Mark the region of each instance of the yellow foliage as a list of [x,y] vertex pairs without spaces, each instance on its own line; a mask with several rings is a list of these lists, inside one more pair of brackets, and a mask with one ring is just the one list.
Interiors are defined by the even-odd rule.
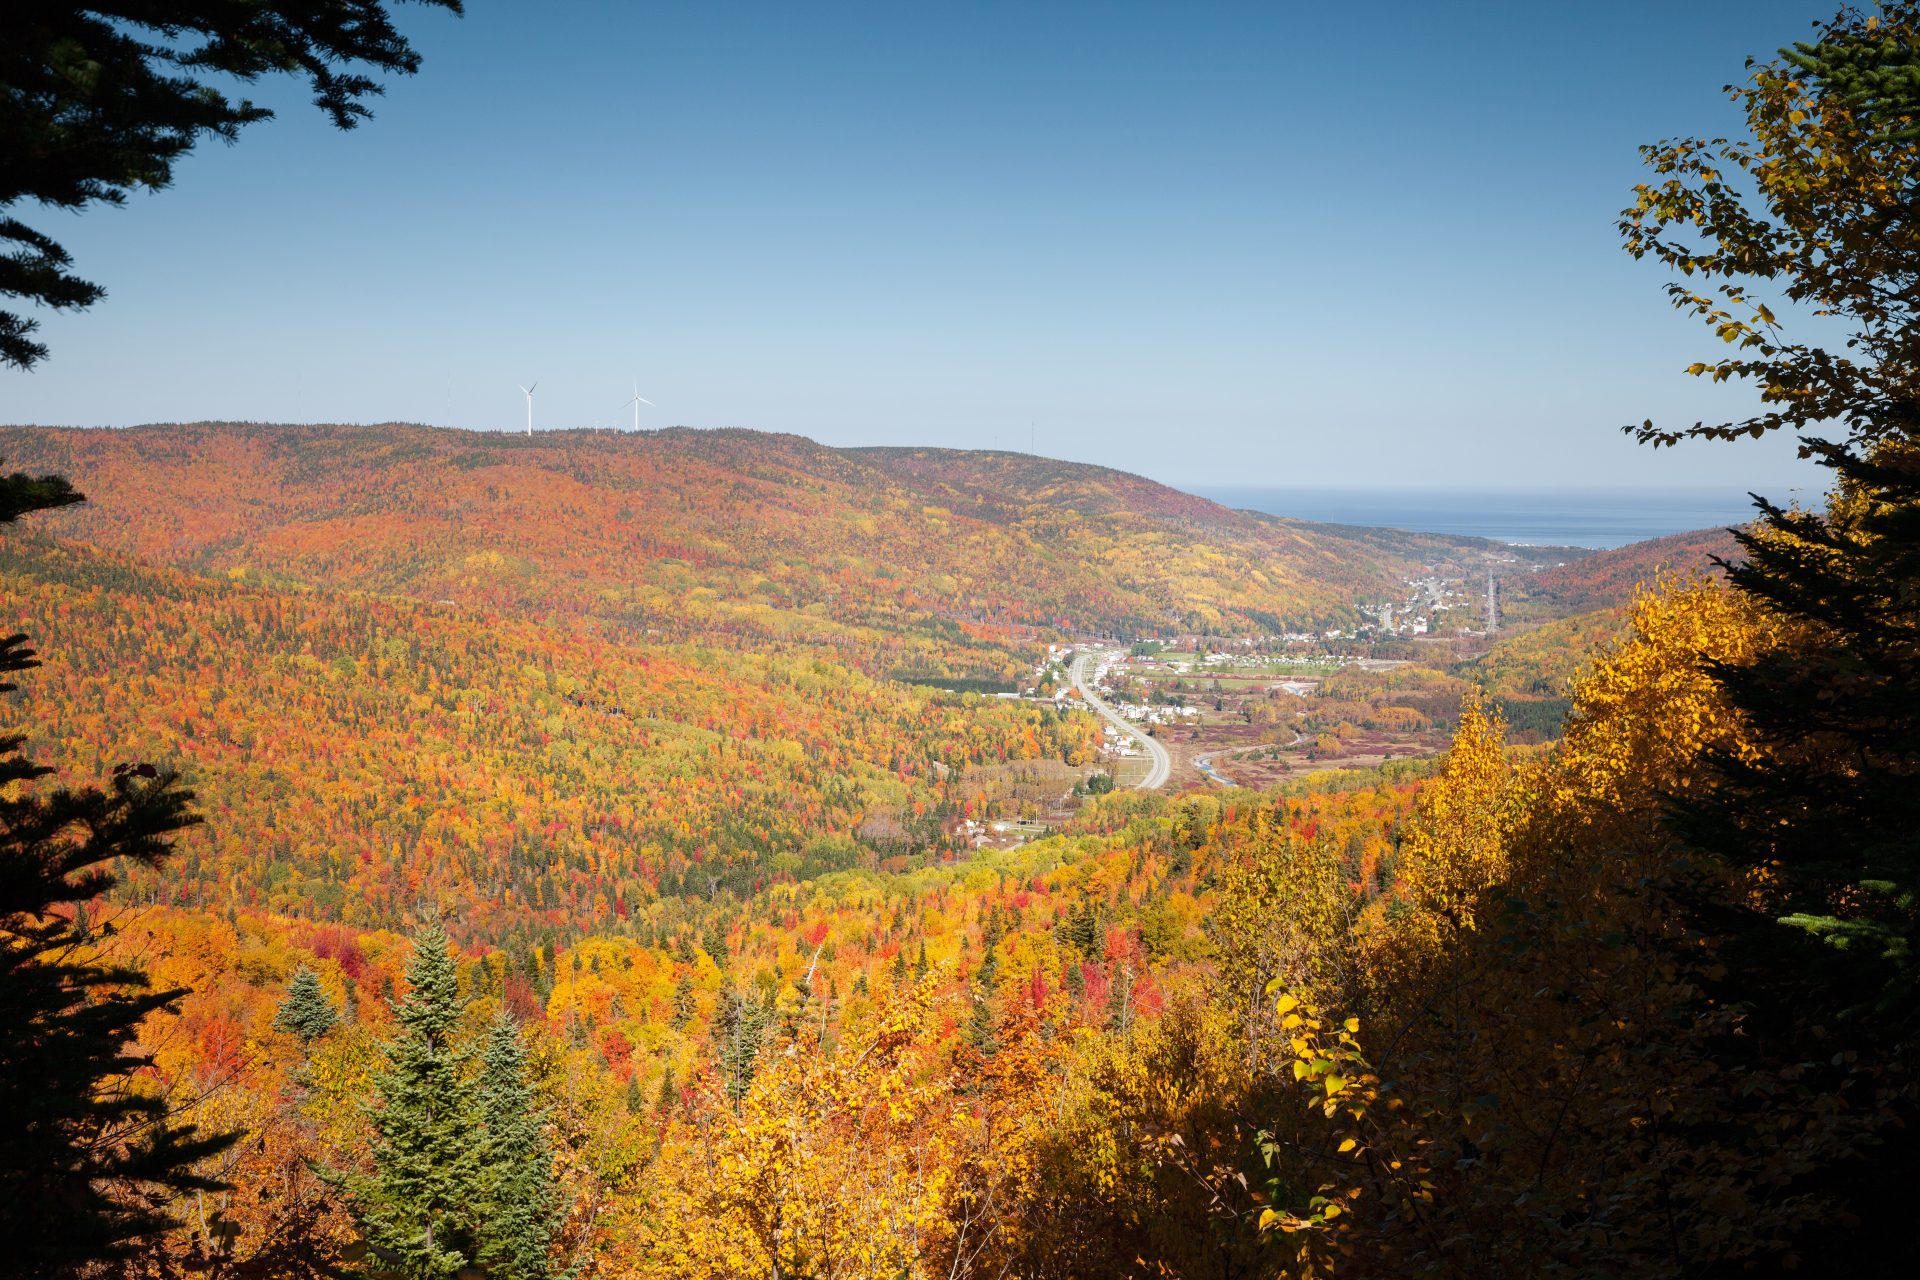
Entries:
[[[936,1014],[946,1010],[932,978],[885,1009],[882,1018],[856,1041],[830,1051],[806,1038],[772,1049],[736,1109],[718,1088],[705,1089],[692,1115],[672,1126],[651,1176],[658,1196],[629,1239],[614,1242],[610,1262],[619,1273],[679,1280],[774,1274],[853,1280],[977,1274],[1013,1240],[1010,1187],[1024,1178],[1031,1127],[995,1099],[1035,1093],[1023,1081],[971,1101],[957,1095],[962,1078],[938,1041]],[[1036,1061],[1015,1045],[995,1060],[995,1075],[1004,1076]]]

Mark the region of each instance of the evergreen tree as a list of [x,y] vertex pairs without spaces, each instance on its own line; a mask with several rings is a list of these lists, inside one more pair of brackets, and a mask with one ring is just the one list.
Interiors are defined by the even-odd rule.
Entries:
[[724,971],[727,964],[727,931],[721,923],[715,922],[704,933],[702,941],[703,948],[713,961],[715,965]]
[[715,1019],[714,1036],[718,1057],[724,1072],[728,1097],[737,1103],[749,1089],[757,1069],[759,1053],[770,1036],[773,1025],[773,1010],[757,996],[728,989],[723,992],[721,1004]]
[[672,1001],[672,1026],[676,1029],[684,1028],[692,1019],[695,1011],[694,985],[690,974],[683,973],[677,981]]
[[[1791,628],[1794,641],[1745,664],[1716,664],[1711,672],[1767,750],[1745,758],[1724,751],[1709,755],[1719,783],[1707,793],[1675,801],[1679,824],[1692,841],[1749,874],[1765,873],[1767,911],[1720,913],[1708,924],[1748,940],[1734,956],[1765,967],[1786,965],[1793,983],[1820,982],[1829,1008],[1859,1007],[1898,1039],[1920,1020],[1916,973],[1920,943],[1920,447],[1887,442],[1866,458],[1822,444],[1814,447],[1842,479],[1826,514],[1791,512],[1762,502],[1765,518],[1753,532],[1738,535],[1747,560],[1726,570],[1733,585]],[[1778,924],[1793,926],[1824,941],[1824,952],[1802,957],[1779,936]]]
[[[1876,1109],[1910,1133],[1920,1119],[1907,1085],[1920,1013],[1915,947],[1920,938],[1920,411],[1920,314],[1911,303],[1920,258],[1920,155],[1920,2],[1847,8],[1735,93],[1751,137],[1673,139],[1642,150],[1655,175],[1620,221],[1628,252],[1660,262],[1689,278],[1668,288],[1674,305],[1705,320],[1725,348],[1688,371],[1716,382],[1752,379],[1762,410],[1743,420],[1664,430],[1647,421],[1632,432],[1652,444],[1818,430],[1800,449],[1837,471],[1841,483],[1824,516],[1770,506],[1729,580],[1776,623],[1778,642],[1749,663],[1708,666],[1759,750],[1750,756],[1708,753],[1712,784],[1670,798],[1671,826],[1687,848],[1674,867],[1690,930],[1675,950],[1706,1011],[1739,1010],[1739,1029],[1712,1046],[1724,1081],[1761,1068],[1792,1082],[1803,1107]],[[1864,1147],[1782,1192],[1826,1198],[1825,1219],[1851,1224],[1821,1239],[1820,1270],[1836,1275],[1872,1273],[1904,1247],[1904,1211],[1920,1172],[1920,1147],[1897,1139]],[[1800,304],[1783,318],[1758,299]],[[1796,1103],[1772,1096],[1765,1105],[1788,1112]]]
[[519,1026],[508,1014],[500,1013],[489,1027],[478,1091],[479,1113],[485,1132],[482,1148],[484,1199],[476,1233],[476,1259],[492,1280],[546,1280],[551,1274],[548,1257],[562,1214],[543,1117],[526,1076],[526,1056]]
[[[0,732],[0,1233],[10,1274],[60,1276],[126,1253],[134,1243],[170,1227],[165,1198],[187,1191],[221,1189],[221,1183],[194,1173],[196,1164],[228,1147],[238,1135],[207,1136],[177,1122],[166,1098],[130,1085],[145,1059],[135,1051],[137,1030],[150,1013],[175,1010],[185,989],[151,990],[146,975],[129,966],[103,963],[81,947],[82,920],[59,909],[96,900],[116,883],[108,868],[120,858],[152,868],[171,854],[171,837],[200,821],[174,774],[145,764],[116,767],[108,787],[41,792],[33,785],[50,773],[23,754],[24,735]],[[63,479],[0,475],[0,526],[25,514],[82,501]],[[0,637],[0,695],[17,687],[4,677],[39,665],[24,635]],[[111,936],[111,924],[95,930],[96,941]]]
[[474,1220],[483,1196],[475,1100],[461,1078],[465,1057],[453,1040],[462,1008],[455,965],[444,929],[432,921],[417,931],[406,976],[410,989],[396,1012],[401,1031],[386,1048],[387,1067],[375,1076],[376,1101],[367,1109],[374,1133],[371,1149],[374,1172],[341,1179],[351,1196],[362,1231],[377,1255],[408,1280],[445,1280],[474,1258]]
[[339,1016],[321,986],[318,975],[303,963],[297,969],[290,983],[288,993],[277,1013],[274,1024],[277,1029],[297,1034],[303,1041],[310,1042],[322,1036],[339,1022]]
[[1000,937],[998,930],[991,923],[983,942],[983,950],[982,959],[976,975],[977,980],[986,991],[992,992],[996,983],[999,965],[999,961],[997,948]]
[[972,1006],[966,1030],[966,1041],[983,1058],[991,1057],[998,1052],[999,1047],[993,1001],[993,989],[990,983],[975,983],[971,990]]

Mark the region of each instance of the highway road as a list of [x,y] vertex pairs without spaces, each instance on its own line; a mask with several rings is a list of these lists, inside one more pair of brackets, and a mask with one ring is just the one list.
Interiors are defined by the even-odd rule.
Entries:
[[1079,692],[1085,703],[1111,724],[1143,746],[1150,756],[1151,766],[1145,778],[1135,786],[1139,789],[1158,789],[1167,783],[1171,770],[1171,758],[1165,747],[1154,738],[1122,717],[1093,691],[1089,682],[1089,669],[1096,654],[1083,653],[1075,657],[1069,669],[1070,685]]

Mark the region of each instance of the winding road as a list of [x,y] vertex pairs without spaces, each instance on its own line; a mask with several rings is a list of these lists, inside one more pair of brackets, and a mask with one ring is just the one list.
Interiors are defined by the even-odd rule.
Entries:
[[1122,717],[1091,689],[1088,679],[1088,669],[1096,654],[1083,653],[1075,657],[1068,670],[1071,687],[1078,691],[1085,703],[1112,725],[1141,744],[1149,754],[1151,765],[1146,777],[1136,785],[1136,789],[1159,789],[1168,781],[1173,763],[1165,747],[1153,737]]

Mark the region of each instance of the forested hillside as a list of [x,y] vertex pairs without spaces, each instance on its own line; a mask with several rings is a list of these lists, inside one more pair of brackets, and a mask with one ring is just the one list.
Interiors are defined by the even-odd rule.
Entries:
[[741,644],[828,643],[868,670],[921,662],[1000,672],[1015,628],[1131,633],[1275,631],[1352,618],[1355,600],[1398,593],[1403,578],[1435,563],[1485,549],[1477,540],[1339,529],[1237,513],[1124,473],[1021,456],[833,449],[796,437],[741,431],[551,432],[532,437],[411,427],[287,427],[217,424],[110,431],[0,429],[0,452],[13,466],[68,475],[94,499],[85,509],[46,518],[46,531],[175,567],[411,596],[543,618],[557,614],[616,623],[666,637],[738,637]]
[[1693,531],[1644,541],[1506,579],[1501,611],[1504,629],[1484,651],[1456,665],[1452,671],[1498,697],[1533,697],[1553,700],[1562,712],[1574,679],[1592,665],[1607,644],[1626,634],[1630,607],[1637,595],[1660,586],[1692,583],[1719,576],[1717,561],[1740,563],[1744,554],[1732,531],[1717,529]]
[[[85,548],[10,537],[0,548],[8,626],[29,632],[50,654],[27,699],[34,747],[46,762],[94,778],[128,757],[172,762],[199,791],[211,822],[162,878],[135,877],[134,893],[183,904],[252,906],[362,924],[397,922],[422,896],[459,903],[460,934],[493,939],[622,930],[634,906],[664,896],[738,890],[919,850],[946,849],[940,822],[953,812],[985,811],[999,793],[970,767],[1028,759],[1090,763],[1099,738],[1090,717],[1058,714],[1050,707],[910,688],[791,652],[616,643],[591,630],[384,597],[274,588],[149,566]],[[890,818],[896,842],[860,838],[864,822]]]
[[1705,529],[1649,539],[1508,579],[1503,611],[1509,621],[1553,618],[1628,605],[1637,589],[1663,575],[1682,577],[1715,573],[1715,559],[1739,562],[1744,556],[1732,532],[1726,529]]
[[743,894],[843,867],[900,867],[969,851],[954,823],[1019,816],[1067,790],[1095,759],[1101,737],[1091,715],[904,684],[1010,683],[1033,671],[1048,638],[1108,629],[1316,624],[1349,615],[1352,594],[1475,543],[1329,530],[1239,514],[1122,473],[1022,457],[830,450],[803,440],[742,432],[491,436],[417,428],[207,426],[110,432],[0,432],[10,464],[71,474],[91,499],[0,548],[8,625],[31,635],[52,657],[27,694],[32,746],[50,766],[95,778],[128,757],[171,762],[200,793],[210,820],[163,877],[135,873],[126,892],[175,905],[284,911],[366,927],[399,924],[421,900],[445,903],[455,937],[499,942],[633,932],[638,907],[687,895]]
[[[1849,8],[1731,91],[1745,134],[1656,144],[1619,225],[1628,252],[1673,274],[1669,299],[1724,344],[1691,375],[1754,385],[1750,419],[1631,430],[1649,444],[1791,434],[1834,478],[1825,505],[1520,574],[1531,553],[1465,540],[1323,527],[1235,512],[1123,473],[997,452],[848,449],[741,431],[484,435],[406,426],[0,430],[0,1272],[51,1280],[1470,1280],[1713,1280],[1885,1274],[1907,1252],[1920,1152],[1920,376],[1920,0],[1888,0],[1873,16]],[[353,68],[414,65],[380,4],[218,14],[35,10],[0,113],[29,116],[17,164],[44,170],[81,143],[110,151],[31,195],[72,206],[163,182],[182,144],[254,118],[194,77],[303,67],[341,125],[378,86]],[[12,291],[75,307],[98,296],[46,237],[15,223]],[[1123,733],[1182,794],[1119,790]],[[34,362],[33,322],[0,311],[1,358]],[[1480,574],[1505,572],[1506,627],[1478,611]],[[140,120],[157,102],[199,124]]]

